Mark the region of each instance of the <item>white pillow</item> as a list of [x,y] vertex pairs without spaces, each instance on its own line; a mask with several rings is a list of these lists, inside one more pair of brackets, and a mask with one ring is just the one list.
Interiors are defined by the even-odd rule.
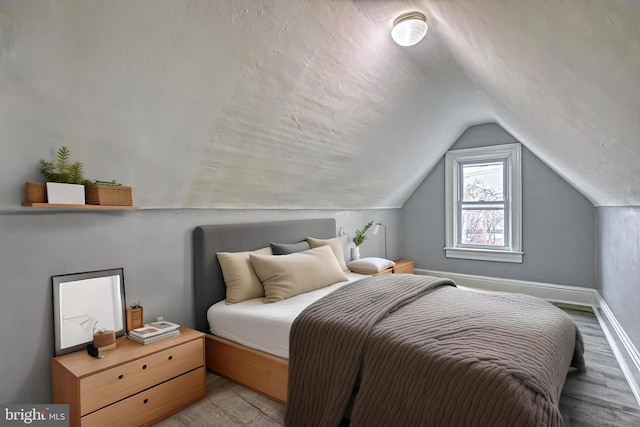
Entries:
[[371,257],[367,257],[352,261],[347,265],[349,269],[353,272],[363,274],[375,274],[392,267],[396,264],[393,261],[381,258]]
[[250,254],[250,259],[257,275],[264,287],[265,303],[276,302],[293,296],[325,287],[341,281],[348,280],[335,258],[333,253],[329,246],[322,246],[317,248],[286,255],[270,256]]

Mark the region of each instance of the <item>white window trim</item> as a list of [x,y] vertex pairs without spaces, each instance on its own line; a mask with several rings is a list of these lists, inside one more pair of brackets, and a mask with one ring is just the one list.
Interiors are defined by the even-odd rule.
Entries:
[[[522,186],[521,147],[520,143],[500,145],[448,151],[445,156],[445,215],[446,239],[445,254],[447,258],[453,258],[505,262],[522,263],[523,254],[522,249]],[[494,159],[507,159],[508,169],[507,178],[509,195],[508,199],[509,207],[510,240],[509,244],[510,250],[499,250],[457,247],[457,212],[458,206],[456,198],[458,189],[459,166],[461,162],[491,160]]]

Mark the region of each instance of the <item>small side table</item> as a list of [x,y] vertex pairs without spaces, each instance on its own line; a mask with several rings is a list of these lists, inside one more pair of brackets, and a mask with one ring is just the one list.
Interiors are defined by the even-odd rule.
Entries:
[[373,275],[375,276],[387,274],[413,274],[414,270],[414,262],[409,260],[401,259],[393,262],[396,264],[394,266]]
[[395,261],[395,265],[392,269],[394,274],[413,274],[414,272],[414,262],[409,260],[403,259]]

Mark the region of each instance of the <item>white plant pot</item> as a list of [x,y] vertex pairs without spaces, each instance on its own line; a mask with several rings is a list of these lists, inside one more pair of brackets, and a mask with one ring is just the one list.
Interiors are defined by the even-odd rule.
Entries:
[[46,182],[47,194],[47,200],[49,204],[68,204],[85,205],[85,190],[84,185],[78,184],[57,183],[53,182]]
[[360,251],[359,246],[357,246],[352,248],[351,249],[351,261],[360,259]]

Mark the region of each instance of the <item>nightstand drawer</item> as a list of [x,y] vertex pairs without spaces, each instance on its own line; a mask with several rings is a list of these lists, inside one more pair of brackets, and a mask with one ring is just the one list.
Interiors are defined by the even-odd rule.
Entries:
[[108,405],[114,402],[204,365],[203,359],[202,340],[199,339],[152,354],[90,376],[80,380],[80,393],[83,397],[80,409],[80,415],[84,415]]
[[204,366],[198,369],[139,393],[98,411],[82,417],[81,423],[82,427],[105,426],[138,426],[147,424],[151,421],[159,419],[173,412],[178,408],[184,407],[203,396],[205,392],[205,377]]

